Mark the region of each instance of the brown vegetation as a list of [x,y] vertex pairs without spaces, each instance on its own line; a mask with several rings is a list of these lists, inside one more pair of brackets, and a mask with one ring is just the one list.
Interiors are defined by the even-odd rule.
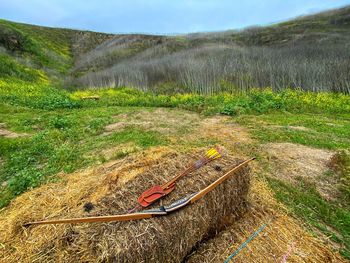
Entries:
[[263,225],[268,224],[253,240],[232,259],[232,262],[282,262],[283,256],[287,257],[286,262],[346,262],[336,253],[334,253],[326,247],[324,243],[305,232],[300,226],[300,222],[286,215],[284,207],[279,204],[274,200],[273,195],[263,180],[255,179],[252,183],[252,187],[248,199],[250,203],[250,208],[245,214],[225,230],[219,233],[216,237],[205,242],[192,254],[188,258],[187,262],[223,262],[234,252],[257,230]]
[[311,148],[306,146],[289,143],[269,143],[264,146],[264,150],[267,152],[269,160],[273,166],[272,175],[284,180],[296,184],[300,183],[300,179],[307,183],[315,184],[316,188],[323,197],[327,199],[334,199],[337,193],[337,185],[336,178],[332,177],[325,178],[324,175],[329,169],[329,164],[335,153],[335,152],[328,150]]

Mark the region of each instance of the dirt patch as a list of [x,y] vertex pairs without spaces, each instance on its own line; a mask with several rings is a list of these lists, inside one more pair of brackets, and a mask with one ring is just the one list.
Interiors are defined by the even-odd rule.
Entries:
[[103,134],[103,135],[107,135],[112,134],[112,133],[121,131],[128,127],[133,127],[145,129],[149,129],[152,125],[151,126],[151,122],[146,122],[130,121],[127,121],[123,122],[118,122],[110,124],[105,127],[105,131]]
[[15,138],[27,136],[29,135],[25,133],[19,133],[13,132],[7,129],[6,130],[6,125],[4,123],[0,123],[0,136],[2,136],[6,138]]
[[177,110],[162,108],[158,108],[152,110],[144,111],[133,114],[125,114],[115,115],[114,118],[118,121],[106,126],[104,135],[106,135],[123,130],[127,127],[132,127],[154,131],[159,132],[166,135],[171,135],[176,134],[184,129],[189,128],[196,125],[201,119],[199,115],[195,113],[182,110]]
[[301,145],[289,143],[270,143],[263,146],[263,148],[268,154],[268,160],[273,164],[272,175],[284,180],[294,183],[298,183],[301,178],[307,182],[315,184],[316,188],[323,197],[327,199],[333,199],[337,192],[335,177],[325,176],[329,168],[329,163],[334,155],[336,153],[329,150],[317,149]]
[[226,116],[216,116],[212,117],[203,119],[195,131],[194,131],[192,136],[196,136],[196,137],[201,139],[206,138],[212,138],[220,140],[221,142],[225,142],[231,144],[237,145],[238,144],[248,144],[252,142],[252,141],[247,130],[233,121],[232,117]]
[[218,141],[228,147],[234,147],[238,145],[250,144],[252,141],[247,130],[243,127],[234,122],[233,117],[217,115],[213,117],[205,118],[195,113],[183,110],[176,110],[170,109],[158,108],[154,110],[139,112],[135,114],[122,114],[114,116],[117,122],[107,125],[103,134],[106,135],[123,130],[127,127],[134,127],[152,131],[156,131],[168,136],[169,140],[175,144],[179,144],[179,141],[183,141],[182,145],[187,145],[197,141]]
[[303,126],[289,126],[273,125],[268,125],[269,128],[287,129],[298,131],[310,132],[314,130],[311,129]]
[[126,125],[126,123],[120,122],[116,122],[118,123],[113,123],[106,126],[105,129],[108,132],[113,132],[123,130]]
[[290,129],[300,131],[311,131],[311,129],[303,126],[286,126]]
[[325,123],[326,125],[336,127],[343,127],[344,125],[332,123],[328,122],[329,123]]

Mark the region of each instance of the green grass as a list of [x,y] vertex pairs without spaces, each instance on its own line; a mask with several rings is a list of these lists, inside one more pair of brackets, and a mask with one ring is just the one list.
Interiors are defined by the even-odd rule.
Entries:
[[5,50],[0,50],[0,81],[9,81],[13,83],[19,81],[35,84],[51,83],[60,84],[73,64],[73,56],[71,53],[71,38],[72,30],[48,28],[16,23],[0,19],[0,46],[5,48]]
[[302,182],[297,186],[275,179],[268,178],[269,185],[273,190],[277,199],[285,204],[290,210],[290,212],[300,218],[309,225],[310,229],[316,228],[333,241],[341,245],[340,253],[346,258],[350,260],[350,212],[349,207],[345,208],[340,207],[338,203],[326,201],[321,197],[314,187],[306,184]]
[[14,105],[12,106],[27,107],[37,109],[47,109],[49,110],[66,108],[68,109],[77,108],[81,107],[79,101],[72,99],[69,95],[67,91],[60,89],[54,87],[50,85],[45,81],[41,81],[37,83],[30,83],[23,81],[11,79],[1,80],[0,78],[0,103],[9,104]]
[[[0,42],[7,49],[12,52],[16,52],[15,54],[20,57],[30,59],[36,66],[45,67],[60,73],[66,73],[72,64],[72,58],[70,44],[71,31],[69,30],[40,27],[31,25],[16,23],[4,20],[0,20],[0,31],[1,35]],[[17,39],[15,43],[7,39]]]
[[339,182],[339,187],[338,185],[340,195],[338,199],[339,199],[339,204],[342,205],[346,206],[350,209],[350,155],[348,152],[344,151],[339,151],[333,158],[333,164],[332,162],[333,167],[332,169],[336,176],[338,176]]
[[[142,149],[152,146],[166,144],[166,138],[157,132],[138,129],[130,127],[124,130],[108,135],[102,135],[105,125],[114,121],[112,116],[121,113],[136,112],[140,109],[114,107],[108,108],[94,108],[69,110],[63,109],[54,111],[33,109],[1,104],[0,118],[1,122],[5,122],[11,131],[30,133],[29,137],[13,138],[0,137],[0,156],[4,163],[0,168],[0,183],[7,182],[7,187],[1,190],[0,199],[0,207],[6,206],[12,198],[28,189],[35,187],[50,179],[61,170],[68,173],[80,168],[101,161],[100,155],[95,153],[108,148],[130,142]],[[114,157],[122,157],[118,154]]]
[[233,94],[225,93],[209,96],[190,94],[162,95],[156,95],[149,92],[144,92],[133,89],[123,88],[111,89],[93,89],[73,92],[70,96],[74,99],[80,99],[84,97],[96,95],[100,96],[100,100],[96,101],[84,101],[85,106],[136,106],[159,107],[176,107],[209,114],[221,113],[227,115],[234,116],[246,113],[258,113],[258,114],[270,112],[275,110],[282,111],[282,110],[294,113],[318,113],[322,114],[327,113],[333,114],[350,113],[350,96],[346,95],[327,92],[321,93],[316,93],[293,90],[286,90],[279,92],[274,92],[270,89],[258,90],[260,89],[254,89],[246,93],[241,93]]
[[[0,122],[6,123],[7,128],[18,133],[28,133],[28,137],[14,138],[0,137],[0,158],[3,163],[0,167],[0,184],[7,183],[0,189],[0,207],[4,207],[16,196],[43,183],[56,179],[55,175],[62,171],[68,173],[87,166],[97,164],[107,160],[103,154],[103,150],[115,149],[112,158],[121,158],[127,155],[128,151],[123,151],[122,146],[129,143],[142,150],[152,146],[165,145],[170,142],[170,137],[150,129],[128,126],[121,130],[105,135],[105,126],[120,120],[119,115],[136,116],[141,112],[152,112],[156,107],[181,108],[209,115],[222,113],[231,116],[234,120],[247,128],[256,140],[256,144],[270,142],[291,142],[319,148],[332,149],[340,152],[333,176],[339,176],[339,193],[338,202],[324,200],[317,192],[314,186],[303,182],[298,185],[292,185],[269,177],[268,181],[278,200],[286,204],[292,214],[306,221],[310,228],[322,232],[341,246],[341,252],[344,257],[350,258],[349,241],[349,184],[350,158],[345,150],[350,148],[350,96],[330,93],[313,93],[291,90],[275,93],[270,90],[256,90],[243,94],[230,94],[224,93],[211,96],[204,96],[193,94],[159,95],[127,88],[119,89],[102,89],[68,92],[54,87],[44,80],[35,80],[38,84],[22,80],[18,76],[0,80]],[[188,141],[180,139],[190,132],[191,127],[182,126],[172,135],[179,139],[177,143],[183,147],[205,146],[218,143],[217,138]],[[96,101],[84,100],[84,96],[99,95],[100,99]],[[247,153],[252,154],[251,145],[247,145]]]
[[20,80],[30,82],[36,82],[40,80],[40,78],[43,78],[43,72],[34,69],[29,67],[27,67],[22,64],[18,62],[9,55],[0,53],[0,66],[1,78]]
[[[258,115],[243,115],[238,117],[238,122],[248,127],[254,137],[263,143],[272,142],[291,142],[319,148],[334,149],[345,149],[350,148],[350,113],[338,114],[315,114],[301,113],[279,112],[274,112]],[[299,131],[298,127],[305,127],[300,130]]]

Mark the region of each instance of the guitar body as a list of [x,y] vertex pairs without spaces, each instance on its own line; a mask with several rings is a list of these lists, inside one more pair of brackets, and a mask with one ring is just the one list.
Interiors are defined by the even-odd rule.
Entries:
[[175,185],[173,185],[164,190],[161,185],[156,185],[147,190],[140,195],[138,199],[138,202],[142,207],[146,207],[150,205],[159,199],[173,191],[175,187]]

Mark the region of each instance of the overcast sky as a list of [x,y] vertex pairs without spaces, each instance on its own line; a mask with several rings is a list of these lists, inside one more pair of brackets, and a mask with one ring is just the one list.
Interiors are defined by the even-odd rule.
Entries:
[[62,27],[114,33],[131,33],[135,32],[152,33],[181,33],[205,31],[217,31],[241,28],[254,25],[264,25],[302,15],[339,7],[350,4],[350,0],[220,0],[112,0],[0,0],[0,18],[21,22],[56,27]]

